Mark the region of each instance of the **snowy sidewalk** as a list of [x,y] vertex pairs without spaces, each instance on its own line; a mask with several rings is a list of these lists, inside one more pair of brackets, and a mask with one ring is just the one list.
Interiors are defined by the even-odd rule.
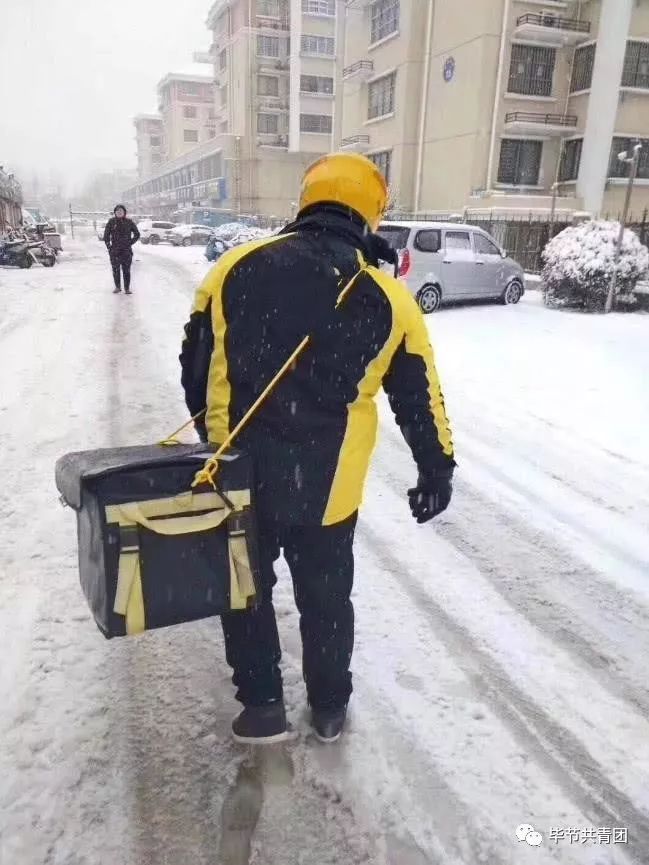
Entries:
[[[282,564],[276,598],[283,644],[289,714],[301,734],[297,745],[253,756],[229,743],[227,732],[235,707],[217,621],[209,621],[106,643],[89,618],[76,573],[74,515],[58,506],[52,475],[55,458],[71,449],[154,441],[178,426],[186,416],[179,385],[178,350],[194,287],[208,266],[199,248],[136,247],[132,298],[112,296],[107,255],[98,240],[71,241],[55,269],[1,270],[0,421],[3,436],[0,541],[0,629],[4,649],[0,675],[0,864],[5,865],[409,865],[646,864],[649,845],[649,692],[645,667],[649,651],[649,481],[647,316],[588,317],[545,310],[532,293],[517,307],[484,306],[445,310],[429,318],[460,462],[453,506],[437,523],[419,528],[410,517],[405,494],[415,470],[385,402],[381,402],[382,431],[358,533],[355,601],[358,621],[351,730],[337,747],[321,747],[309,735],[300,670],[299,632],[289,580]],[[515,838],[518,824],[531,824],[545,839],[537,849]],[[550,836],[553,828],[594,830],[584,841]],[[628,843],[613,843],[612,828],[627,828]]]

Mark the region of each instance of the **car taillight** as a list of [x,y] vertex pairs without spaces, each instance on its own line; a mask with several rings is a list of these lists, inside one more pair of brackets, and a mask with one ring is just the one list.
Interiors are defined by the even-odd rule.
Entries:
[[405,248],[400,254],[399,268],[398,273],[399,277],[405,277],[409,272],[411,265],[411,259],[409,250]]

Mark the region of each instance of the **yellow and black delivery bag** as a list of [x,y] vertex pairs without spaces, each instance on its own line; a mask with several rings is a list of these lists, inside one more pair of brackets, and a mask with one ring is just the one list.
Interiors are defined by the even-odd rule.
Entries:
[[218,487],[192,487],[195,476],[217,448],[203,444],[168,446],[157,445],[106,449],[66,454],[56,463],[56,484],[63,502],[76,510],[80,582],[98,627],[108,639],[248,608],[254,605],[258,587],[257,531],[252,498],[252,466],[249,456],[233,449],[219,456]]

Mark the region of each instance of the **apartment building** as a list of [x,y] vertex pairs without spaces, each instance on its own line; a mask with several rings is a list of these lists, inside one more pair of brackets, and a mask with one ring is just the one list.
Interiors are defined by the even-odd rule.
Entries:
[[443,0],[348,0],[342,28],[344,35],[341,102],[342,119],[337,145],[367,154],[387,175],[394,205],[407,211],[457,211],[466,207],[511,210],[549,210],[554,188],[561,210],[617,214],[621,209],[628,166],[616,158],[636,137],[645,141],[633,209],[649,207],[649,2],[644,0]]
[[158,84],[159,110],[164,130],[164,151],[161,155],[161,164],[173,159],[214,138],[216,134],[216,120],[214,82],[211,77],[172,73],[165,76]]
[[150,177],[153,173],[158,171],[164,160],[164,129],[162,116],[153,114],[139,114],[133,119],[136,132],[135,136],[137,149],[137,170],[139,179]]
[[328,152],[332,145],[334,109],[336,2],[331,0],[216,0],[210,11],[207,24],[214,37],[210,50],[213,61],[217,94],[216,113],[218,134],[230,140],[228,147],[232,193],[244,211],[287,216],[294,212],[300,178],[306,166],[320,154]]
[[159,109],[163,132],[153,151],[158,135],[152,128],[153,117],[142,114],[136,120],[141,183],[125,192],[127,202],[160,216],[192,201],[238,213],[288,218],[296,213],[300,181],[305,168],[320,155],[332,150],[336,69],[336,3],[343,0],[216,0],[210,8],[206,24],[213,38],[208,52],[198,52],[194,59],[212,66],[212,76],[167,75],[159,84]]

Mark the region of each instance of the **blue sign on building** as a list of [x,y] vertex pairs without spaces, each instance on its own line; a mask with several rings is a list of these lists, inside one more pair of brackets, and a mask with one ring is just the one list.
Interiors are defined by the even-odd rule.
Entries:
[[455,59],[452,57],[448,57],[444,64],[443,73],[444,79],[447,83],[451,82],[454,77],[456,65]]

